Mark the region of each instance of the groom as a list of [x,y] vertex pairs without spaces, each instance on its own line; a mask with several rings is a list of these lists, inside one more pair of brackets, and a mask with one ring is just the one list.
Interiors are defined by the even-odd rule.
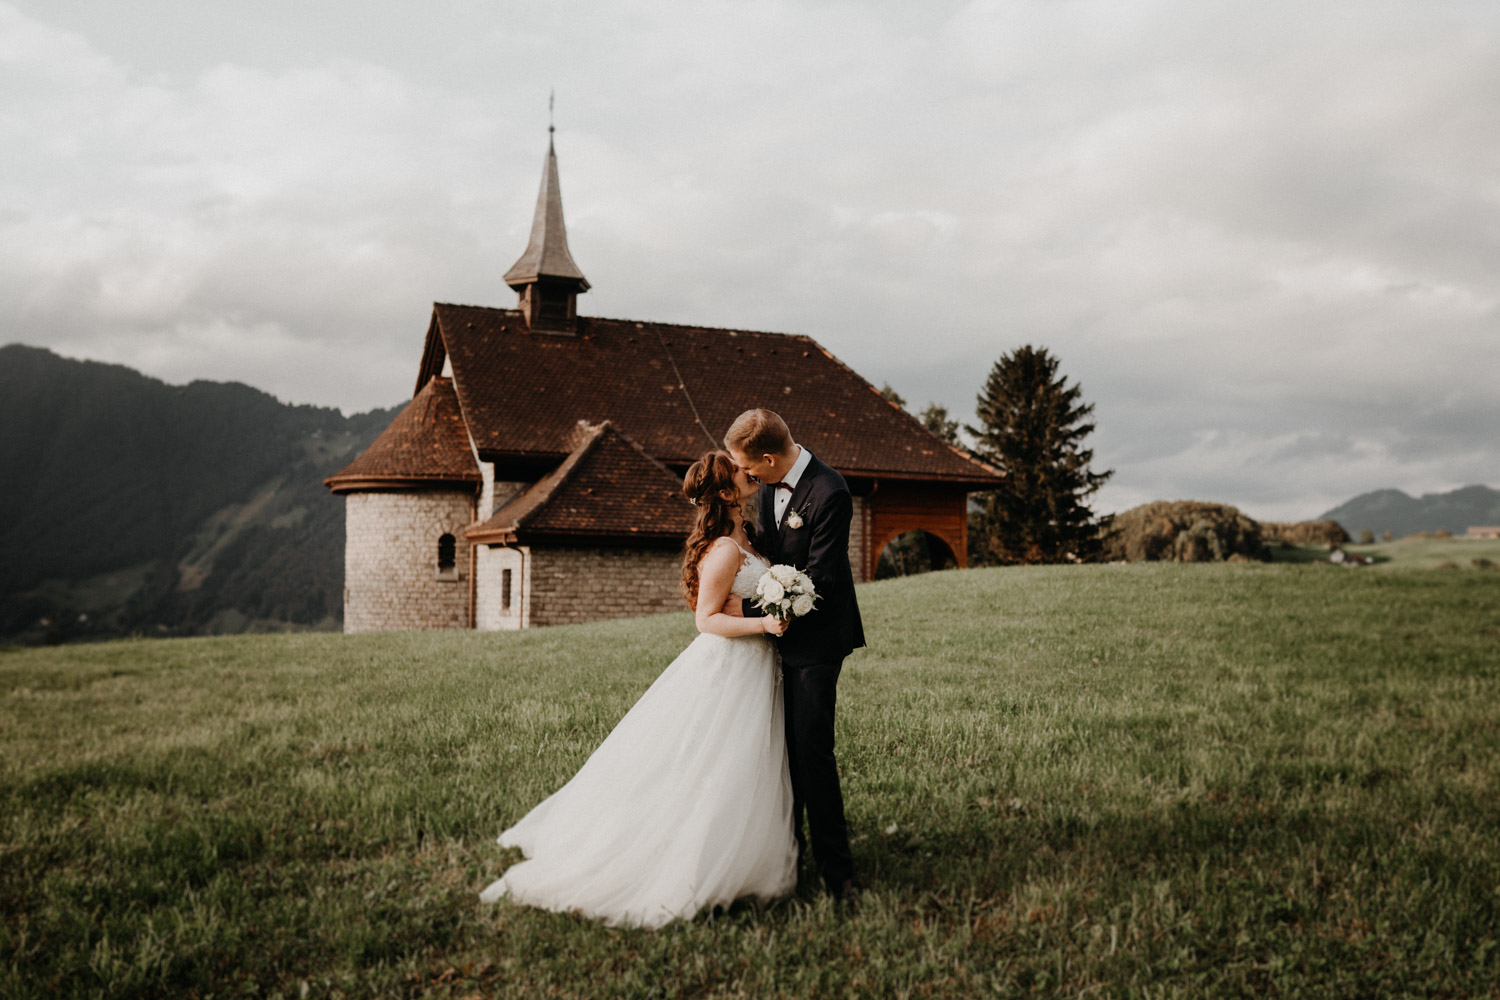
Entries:
[[[793,824],[800,857],[806,850],[802,819],[805,810],[815,860],[829,892],[838,900],[851,899],[853,870],[834,746],[834,718],[837,680],[846,654],[865,644],[848,553],[853,498],[843,477],[794,441],[781,416],[763,408],[743,412],[729,428],[723,443],[737,465],[761,482],[755,542],[761,554],[775,564],[789,564],[808,573],[818,596],[817,609],[792,623],[778,643],[782,663],[787,750],[794,797]],[[764,614],[748,600],[731,599],[724,610],[731,615],[758,616]]]

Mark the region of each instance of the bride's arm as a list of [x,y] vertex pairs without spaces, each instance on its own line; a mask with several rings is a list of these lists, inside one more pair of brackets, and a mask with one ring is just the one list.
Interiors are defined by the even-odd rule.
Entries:
[[695,615],[696,626],[699,631],[727,637],[764,633],[778,635],[785,631],[785,623],[770,617],[756,618],[735,617],[722,612],[723,608],[743,559],[737,546],[730,544],[712,546],[699,563],[699,587]]

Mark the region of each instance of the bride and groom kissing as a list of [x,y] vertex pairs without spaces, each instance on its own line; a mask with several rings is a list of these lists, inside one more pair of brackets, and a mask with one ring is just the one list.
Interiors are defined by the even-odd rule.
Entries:
[[[707,452],[686,473],[682,492],[695,506],[695,524],[685,543],[682,582],[699,634],[660,675],[570,780],[500,835],[499,842],[526,855],[480,893],[486,903],[501,899],[600,919],[610,925],[654,928],[736,900],[771,902],[792,895],[807,847],[823,882],[835,900],[852,903],[854,875],[834,747],[836,686],[844,657],[865,643],[847,550],[853,500],[843,477],[795,442],[783,418],[768,409],[752,409],[738,416],[725,435],[724,449]],[[760,578],[771,565],[791,565],[811,578],[817,595],[815,610],[795,620],[766,615],[754,600]],[[757,524],[746,523],[745,508],[753,497]]]

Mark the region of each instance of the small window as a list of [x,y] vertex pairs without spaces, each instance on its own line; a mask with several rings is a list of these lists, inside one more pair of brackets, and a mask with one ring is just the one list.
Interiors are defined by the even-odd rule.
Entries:
[[509,613],[512,605],[512,587],[513,571],[510,569],[503,569],[501,576],[501,590],[500,594],[501,602],[501,609],[502,613]]
[[438,579],[457,579],[456,560],[456,540],[452,534],[445,533],[438,539],[437,575]]

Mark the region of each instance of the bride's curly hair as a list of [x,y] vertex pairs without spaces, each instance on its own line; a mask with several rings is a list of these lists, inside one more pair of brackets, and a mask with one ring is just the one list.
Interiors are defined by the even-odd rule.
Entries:
[[[719,538],[732,533],[741,510],[741,501],[726,501],[722,494],[727,491],[737,493],[734,477],[735,465],[728,453],[720,450],[710,450],[688,469],[683,482],[683,494],[696,508],[695,522],[685,543],[682,573],[683,592],[689,607],[696,610],[699,585],[699,564],[710,545]],[[752,527],[747,523],[745,527],[753,545]]]

